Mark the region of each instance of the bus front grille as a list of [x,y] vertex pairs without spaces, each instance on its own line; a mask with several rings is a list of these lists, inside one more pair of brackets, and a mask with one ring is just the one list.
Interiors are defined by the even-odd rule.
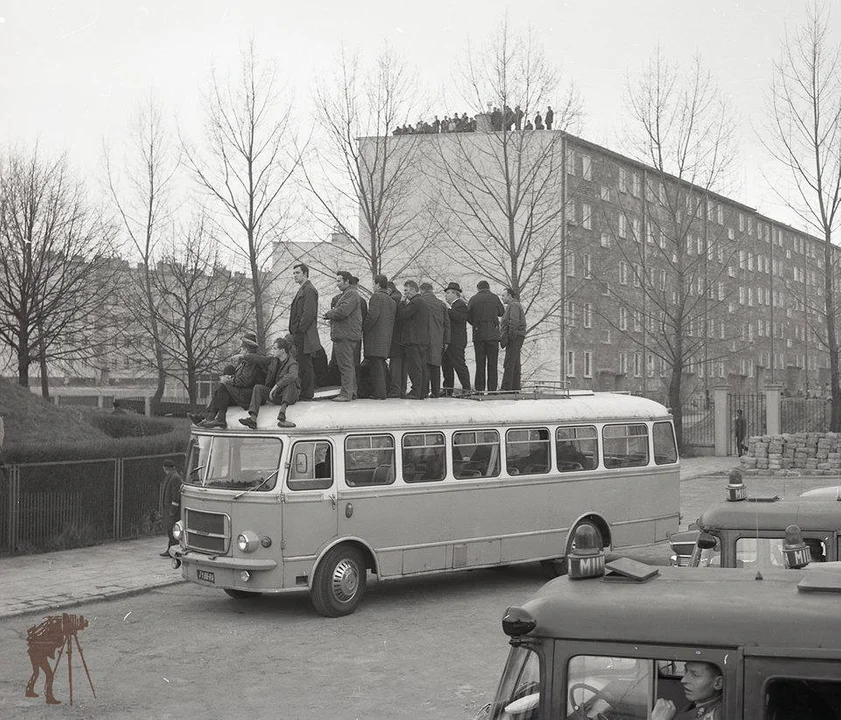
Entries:
[[221,513],[212,513],[186,509],[185,514],[186,536],[186,547],[201,552],[216,554],[223,554],[227,552],[230,539],[230,519],[228,515]]

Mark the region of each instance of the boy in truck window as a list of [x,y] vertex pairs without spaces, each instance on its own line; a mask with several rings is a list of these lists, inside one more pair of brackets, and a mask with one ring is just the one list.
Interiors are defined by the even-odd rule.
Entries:
[[686,697],[691,704],[679,713],[672,701],[659,698],[656,702],[649,720],[687,720],[691,718],[697,720],[723,720],[722,698],[723,682],[723,677],[717,666],[706,662],[686,662],[684,675],[681,681]]

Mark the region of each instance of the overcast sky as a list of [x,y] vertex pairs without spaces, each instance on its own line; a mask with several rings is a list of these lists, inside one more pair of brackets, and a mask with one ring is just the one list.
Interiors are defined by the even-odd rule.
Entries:
[[[640,71],[658,42],[665,56],[683,63],[698,52],[731,100],[739,133],[741,166],[732,196],[771,216],[799,226],[771,194],[760,171],[772,172],[752,131],[762,117],[772,66],[786,28],[803,22],[807,4],[801,0],[696,1],[668,0],[543,0],[513,4],[496,0],[420,1],[252,0],[236,3],[207,0],[51,0],[0,1],[0,143],[38,143],[47,151],[68,150],[71,162],[88,178],[100,170],[103,138],[119,149],[142,96],[151,88],[164,107],[189,134],[199,126],[201,89],[214,65],[223,73],[236,69],[243,44],[253,36],[262,55],[275,57],[289,85],[300,124],[312,124],[309,93],[314,79],[329,63],[342,43],[375,55],[385,39],[406,57],[429,88],[433,115],[468,109],[442,100],[451,96],[451,67],[462,55],[468,38],[484,40],[497,28],[506,9],[514,26],[534,28],[542,39],[548,54],[580,88],[586,113],[581,136],[618,150],[623,117],[621,96],[626,73]],[[838,40],[841,7],[835,7],[833,34]]]

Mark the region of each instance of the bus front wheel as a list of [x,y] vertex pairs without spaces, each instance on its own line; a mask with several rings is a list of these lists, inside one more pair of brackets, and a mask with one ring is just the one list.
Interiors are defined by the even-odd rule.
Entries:
[[367,577],[367,569],[361,553],[355,548],[345,545],[340,545],[327,552],[316,570],[311,591],[311,600],[317,612],[328,617],[337,617],[350,614],[357,608],[365,592]]

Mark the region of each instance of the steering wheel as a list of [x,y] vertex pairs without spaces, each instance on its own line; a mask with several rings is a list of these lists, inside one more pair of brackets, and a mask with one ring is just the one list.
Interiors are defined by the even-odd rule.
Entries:
[[577,690],[585,690],[593,694],[593,697],[586,701],[591,704],[596,700],[600,700],[607,704],[610,711],[613,711],[612,699],[604,695],[601,690],[593,686],[583,682],[579,682],[572,685],[569,690],[569,699],[571,707],[575,708],[578,706],[574,696]]

